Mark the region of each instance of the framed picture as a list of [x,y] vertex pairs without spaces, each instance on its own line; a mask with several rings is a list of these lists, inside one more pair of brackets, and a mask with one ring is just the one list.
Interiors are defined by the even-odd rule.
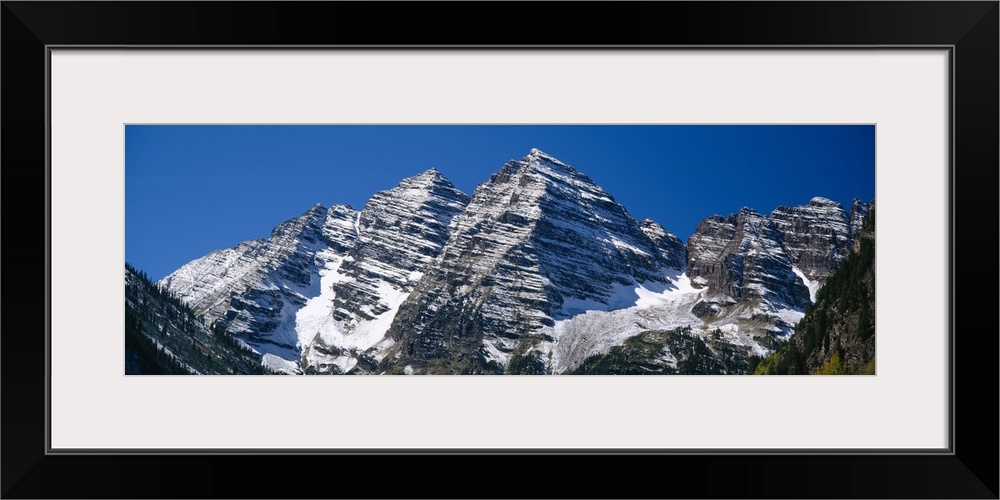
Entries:
[[[4,2],[4,161],[9,181],[46,195],[31,209],[8,204],[8,221],[19,218],[38,249],[14,254],[46,271],[34,293],[8,299],[8,310],[46,320],[20,335],[4,335],[4,496],[328,496],[329,490],[266,490],[238,475],[219,478],[211,494],[182,479],[207,467],[264,468],[279,477],[310,467],[344,467],[352,479],[337,494],[391,496],[440,495],[441,484],[427,484],[416,470],[403,470],[391,486],[377,481],[386,465],[397,471],[408,454],[467,474],[488,466],[471,455],[518,455],[518,463],[541,468],[558,453],[583,468],[613,472],[558,491],[575,496],[670,496],[681,479],[709,485],[681,496],[742,497],[896,496],[997,497],[997,467],[977,457],[996,456],[996,431],[974,423],[996,413],[996,400],[975,395],[960,380],[995,380],[997,340],[984,316],[960,312],[994,310],[996,286],[968,277],[990,275],[994,252],[981,241],[996,241],[998,4],[982,3],[580,4],[573,12],[621,46],[584,35],[559,46],[503,38],[504,25],[551,31],[556,20],[511,3],[474,29],[444,20],[491,5],[260,3],[109,4]],[[876,355],[869,376],[541,377],[128,377],[128,346],[122,344],[122,265],[128,257],[129,197],[168,195],[166,191],[136,190],[129,184],[130,138],[183,124],[194,130],[345,127],[384,134],[460,126],[501,139],[509,126],[526,128],[514,135],[544,136],[537,127],[731,127],[859,127],[875,144],[874,198],[878,201]],[[371,361],[375,373],[434,372],[435,364],[389,366],[358,355],[330,355],[341,347],[325,343],[315,364],[289,365],[280,348],[269,352],[267,370],[344,372]],[[615,480],[645,461],[679,474],[634,487]],[[435,20],[399,31],[379,22],[414,18],[418,13]],[[490,495],[523,495],[518,484],[487,482]],[[606,359],[582,358],[567,366],[597,370]],[[76,475],[86,462],[86,481],[48,481],[55,474]],[[216,179],[208,191],[239,189],[239,183]],[[534,148],[525,157],[563,164]],[[193,341],[191,350],[210,359],[214,351]],[[717,481],[719,471],[737,471],[738,481]],[[187,135],[171,147],[184,150],[197,140]],[[235,143],[260,148],[262,143],[240,136]],[[715,19],[695,30],[690,19]],[[212,216],[202,208],[182,217]],[[203,146],[221,152],[220,140]],[[248,343],[259,354],[266,343]]]

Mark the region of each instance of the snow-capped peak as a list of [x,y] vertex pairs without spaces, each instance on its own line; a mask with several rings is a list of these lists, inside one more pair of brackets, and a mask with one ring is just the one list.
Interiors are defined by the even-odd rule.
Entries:
[[549,159],[550,161],[554,161],[559,162],[555,158],[540,150],[541,149],[533,148],[529,152],[529,156],[542,158],[543,157]]
[[397,371],[423,373],[561,373],[637,333],[686,326],[731,348],[737,357],[766,353],[788,334],[815,296],[816,289],[848,251],[869,206],[856,200],[848,217],[839,203],[823,197],[812,198],[807,206],[779,207],[768,216],[746,206],[727,217],[716,215],[704,220],[686,244],[652,219],[637,221],[613,197],[584,173],[534,147],[523,159],[510,161],[478,187],[470,200],[434,167],[400,181],[395,187],[373,194],[360,212],[346,205],[315,205],[301,216],[278,225],[267,240],[254,240],[210,254],[186,265],[161,282],[207,318],[236,335],[274,363],[305,373],[376,373]]
[[530,165],[542,165],[546,164],[571,171],[575,171],[571,166],[540,150],[536,148],[532,148],[529,153],[522,161]]
[[412,177],[414,178],[429,178],[434,179],[443,177],[441,173],[434,166]]
[[453,184],[436,169],[433,167],[420,173],[405,179],[399,183],[396,189],[406,189],[429,190],[442,187],[453,189]]
[[814,206],[825,206],[838,207],[842,208],[842,204],[827,198],[818,196],[810,199],[809,205]]

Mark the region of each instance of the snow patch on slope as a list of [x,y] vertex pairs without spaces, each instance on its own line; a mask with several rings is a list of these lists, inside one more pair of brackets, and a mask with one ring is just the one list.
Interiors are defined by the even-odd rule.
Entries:
[[648,330],[677,328],[683,326],[701,325],[702,321],[691,312],[691,308],[701,297],[705,290],[693,287],[685,273],[670,278],[671,286],[658,283],[647,283],[616,287],[610,304],[593,304],[592,308],[566,319],[557,321],[548,333],[556,339],[553,343],[543,344],[541,351],[544,356],[550,356],[550,367],[553,373],[563,373],[573,370],[589,356],[606,353],[613,347],[633,336]]
[[333,323],[332,309],[335,293],[333,289],[334,285],[345,279],[344,275],[339,273],[339,268],[346,258],[329,251],[323,251],[317,254],[317,262],[323,262],[323,267],[319,270],[320,280],[319,294],[308,300],[304,306],[296,312],[295,325],[297,336],[297,346],[300,350],[311,342],[315,335],[331,327],[326,325]]
[[[336,285],[351,278],[339,272],[340,266],[352,258],[339,256],[331,252],[320,252],[320,256],[326,259],[324,269],[320,271],[321,282],[319,295],[311,299],[296,313],[296,329],[298,336],[298,346],[305,354],[304,362],[308,365],[317,366],[334,364],[344,373],[355,366],[358,360],[349,353],[350,349],[361,353],[384,342],[385,336],[401,304],[409,296],[409,292],[401,292],[382,280],[378,283],[377,292],[381,302],[390,308],[368,321],[353,319],[347,325],[333,317],[334,300],[336,296]],[[327,355],[315,349],[308,349],[318,336],[324,346],[335,346],[339,349],[348,351],[335,355]]]
[[301,374],[298,363],[284,359],[268,352],[262,359],[262,364],[266,367],[276,372],[288,374],[292,375]]
[[816,302],[816,295],[822,284],[818,281],[809,279],[799,268],[793,266],[792,270],[795,274],[795,275],[799,277],[809,290],[810,296],[810,301],[814,303]]

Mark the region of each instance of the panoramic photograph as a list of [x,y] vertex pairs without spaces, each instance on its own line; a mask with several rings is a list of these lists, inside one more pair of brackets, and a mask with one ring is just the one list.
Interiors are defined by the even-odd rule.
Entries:
[[125,125],[125,257],[124,366],[126,375],[875,375],[875,125]]

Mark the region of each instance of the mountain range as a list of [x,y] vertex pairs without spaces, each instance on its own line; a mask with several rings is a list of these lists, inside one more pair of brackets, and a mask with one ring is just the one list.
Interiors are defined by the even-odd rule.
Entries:
[[435,169],[427,170],[371,197],[360,210],[344,205],[316,205],[275,228],[267,239],[250,240],[191,261],[158,282],[156,286],[182,302],[211,331],[233,336],[258,354],[265,371],[298,374],[522,374],[621,373],[748,373],[756,362],[785,344],[825,283],[851,251],[873,204],[855,200],[850,208],[818,196],[801,206],[779,207],[765,215],[747,207],[729,216],[713,215],[703,220],[685,242],[652,220],[635,220],[616,199],[583,173],[536,148],[522,159],[509,161],[467,196]]

